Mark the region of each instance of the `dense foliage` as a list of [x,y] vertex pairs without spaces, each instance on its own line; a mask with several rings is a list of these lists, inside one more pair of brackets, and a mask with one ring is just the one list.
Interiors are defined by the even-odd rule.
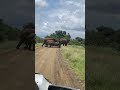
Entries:
[[20,30],[14,27],[12,27],[4,23],[2,19],[0,19],[0,42],[7,40],[18,40],[19,38],[19,36]]
[[111,28],[103,26],[99,26],[101,27],[98,27],[94,30],[87,30],[86,33],[86,45],[90,45],[101,46],[108,47],[117,48],[115,49],[120,50],[120,30],[115,30]]
[[[0,20],[0,42],[7,41],[15,41],[19,40],[20,36],[21,30],[15,27],[13,27],[4,23],[4,22],[1,18]],[[34,30],[35,26],[33,23],[28,23],[23,25],[23,31],[24,29],[25,28],[33,28]]]
[[41,38],[38,36],[37,35],[35,39],[36,43],[42,43],[43,42],[43,38]]
[[58,30],[60,31],[55,31],[55,33],[49,34],[51,35],[44,37],[47,38],[53,38],[57,39],[64,38],[68,40],[69,42],[71,38],[71,37],[69,33],[66,33],[66,31],[64,31]]
[[74,38],[76,39],[71,39],[70,43],[68,44],[75,45],[80,45],[85,46],[85,39],[78,37]]

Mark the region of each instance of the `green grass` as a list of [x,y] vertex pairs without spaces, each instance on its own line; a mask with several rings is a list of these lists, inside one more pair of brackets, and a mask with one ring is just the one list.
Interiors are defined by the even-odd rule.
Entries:
[[93,90],[120,90],[120,68],[119,70],[120,64],[120,54],[116,51],[110,48],[90,46],[88,47],[86,47],[86,82],[88,87],[86,87],[86,89]]
[[67,60],[70,66],[74,71],[78,77],[79,79],[84,80],[85,80],[85,48],[81,46],[71,45],[70,45],[66,47],[62,47],[61,50],[62,53],[65,59],[66,60]]
[[3,42],[0,42],[0,53],[2,53],[11,49],[15,48],[18,42],[16,41],[7,41]]
[[37,43],[35,46],[35,48],[39,48],[42,47],[42,43]]

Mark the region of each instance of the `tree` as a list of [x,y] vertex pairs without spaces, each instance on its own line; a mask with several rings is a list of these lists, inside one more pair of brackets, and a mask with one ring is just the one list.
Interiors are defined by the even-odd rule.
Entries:
[[35,39],[36,43],[42,43],[43,41],[43,39],[38,36],[36,36]]
[[20,32],[20,30],[9,25],[5,24],[3,20],[1,18],[0,21],[0,43],[1,41],[10,40],[18,40]]
[[81,42],[83,39],[79,37],[76,37],[76,40],[79,42]]
[[60,31],[54,31],[56,32],[49,35],[51,36],[47,36],[44,38],[50,38],[59,39],[64,38],[68,40],[68,43],[70,41],[71,37],[69,33],[67,34],[66,35],[66,31],[58,30]]
[[69,39],[71,39],[71,37],[69,33],[68,34]]

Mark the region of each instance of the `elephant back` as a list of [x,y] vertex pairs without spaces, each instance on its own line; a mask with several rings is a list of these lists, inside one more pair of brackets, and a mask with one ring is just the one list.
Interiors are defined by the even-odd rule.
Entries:
[[51,42],[51,40],[56,41],[54,38],[46,38],[45,37],[44,42],[46,42],[50,40]]
[[29,39],[30,37],[30,39],[35,37],[35,33],[30,33],[32,34],[29,34],[27,38]]
[[54,43],[56,41],[52,40],[47,40],[47,43]]
[[21,32],[20,38],[22,39],[26,39],[31,33],[34,33],[35,35],[35,30],[33,29],[23,29]]

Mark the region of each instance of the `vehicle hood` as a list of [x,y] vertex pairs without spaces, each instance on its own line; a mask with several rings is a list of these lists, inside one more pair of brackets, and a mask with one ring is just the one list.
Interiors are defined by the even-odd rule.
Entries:
[[38,86],[39,90],[48,90],[49,85],[53,85],[47,81],[44,77],[43,75],[39,74],[35,74],[35,81]]

